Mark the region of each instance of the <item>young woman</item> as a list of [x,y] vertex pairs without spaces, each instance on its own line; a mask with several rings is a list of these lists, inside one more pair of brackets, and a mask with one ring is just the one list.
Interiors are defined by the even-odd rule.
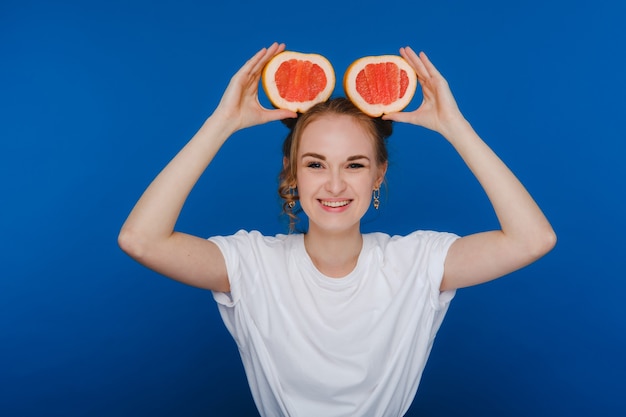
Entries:
[[[164,275],[187,284],[212,290],[227,328],[237,342],[255,402],[263,416],[402,416],[411,405],[434,338],[456,289],[490,281],[527,265],[550,251],[556,240],[554,231],[525,188],[475,132],[459,110],[446,81],[423,53],[417,55],[410,47],[400,49],[400,53],[415,69],[424,94],[423,102],[416,111],[394,113],[375,119],[365,116],[346,99],[334,99],[318,105],[297,118],[285,144],[279,191],[291,218],[296,199],[309,219],[305,234],[262,236],[258,231],[241,231],[231,236],[215,236],[208,240],[174,231],[174,225],[190,191],[223,143],[237,130],[267,122],[298,117],[288,110],[262,108],[257,98],[260,75],[265,64],[285,47],[276,43],[258,52],[233,76],[217,108],[191,140],[163,170],[142,195],[123,226],[118,240],[122,249],[139,262]],[[500,229],[463,237],[433,231],[417,231],[406,236],[360,233],[360,222],[371,203],[377,205],[378,191],[387,170],[386,138],[391,132],[391,121],[409,123],[437,131],[452,144],[485,190],[499,219]]]

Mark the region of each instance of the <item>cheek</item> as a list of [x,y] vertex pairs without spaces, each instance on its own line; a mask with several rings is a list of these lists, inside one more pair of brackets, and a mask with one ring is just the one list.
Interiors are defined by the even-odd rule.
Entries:
[[368,176],[367,180],[364,180],[364,184],[363,187],[368,189],[371,191],[375,188],[377,184],[381,177],[380,176],[378,172],[379,171],[377,171],[369,176]]
[[298,171],[297,179],[296,183],[299,195],[304,195],[312,189],[315,188],[315,179],[310,176],[311,175],[302,174]]

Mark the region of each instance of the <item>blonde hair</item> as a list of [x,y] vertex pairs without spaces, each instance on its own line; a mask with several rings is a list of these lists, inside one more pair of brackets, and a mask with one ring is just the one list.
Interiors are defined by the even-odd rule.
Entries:
[[386,143],[387,138],[392,134],[392,122],[378,118],[373,118],[362,112],[349,99],[342,97],[338,97],[315,105],[296,119],[287,119],[283,121],[291,130],[283,142],[283,150],[284,164],[279,176],[278,194],[283,200],[282,209],[289,219],[289,230],[293,231],[298,218],[293,209],[299,198],[295,190],[297,182],[297,156],[303,131],[310,123],[319,118],[328,115],[345,115],[354,117],[369,134],[373,140],[377,164],[382,165],[388,162],[388,153]]

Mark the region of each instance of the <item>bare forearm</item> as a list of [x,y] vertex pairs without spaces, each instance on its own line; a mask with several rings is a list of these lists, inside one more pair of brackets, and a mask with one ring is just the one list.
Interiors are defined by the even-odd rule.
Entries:
[[234,74],[213,114],[187,144],[158,175],[145,191],[131,212],[119,234],[118,243],[125,252],[144,265],[164,275],[190,285],[218,291],[228,291],[230,286],[224,259],[218,247],[205,238],[174,231],[175,225],[188,195],[218,151],[231,134],[240,129],[290,117],[296,117],[296,113],[286,110],[266,109],[260,105],[257,94],[260,77],[265,64],[274,56],[284,50],[285,44],[273,43],[270,47],[261,49]]
[[539,207],[523,185],[504,163],[478,135],[467,121],[459,119],[445,130],[444,134],[446,138],[451,143],[480,183],[487,195],[499,220],[502,232],[506,237],[523,246],[534,246],[535,250],[540,252],[544,250],[544,245],[551,245],[553,231],[548,221]]
[[216,117],[211,117],[204,124],[198,132],[158,175],[145,191],[131,212],[124,225],[122,231],[128,231],[139,232],[146,238],[151,240],[170,236],[186,199],[194,186],[222,145],[231,134],[231,130],[224,121]]
[[461,114],[447,82],[424,53],[416,54],[410,47],[400,49],[402,56],[409,61],[417,73],[423,94],[423,101],[419,108],[411,112],[393,113],[382,117],[391,120],[411,123],[439,132],[451,143],[480,183],[491,202],[500,224],[500,229],[469,235],[455,241],[450,248],[446,257],[444,276],[440,287],[443,291],[479,284],[500,277],[529,264],[549,251],[556,243],[556,235],[541,210],[519,180],[479,136]]

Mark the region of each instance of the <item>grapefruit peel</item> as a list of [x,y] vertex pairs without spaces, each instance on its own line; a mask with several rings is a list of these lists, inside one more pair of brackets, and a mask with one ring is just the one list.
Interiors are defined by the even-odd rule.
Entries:
[[266,95],[273,106],[277,108],[290,110],[296,112],[303,113],[316,104],[327,100],[331,95],[335,86],[335,73],[330,61],[320,54],[309,54],[292,51],[283,51],[272,58],[265,66],[262,73],[262,85]]
[[381,55],[379,56],[368,56],[357,59],[349,66],[344,75],[343,84],[344,90],[348,98],[362,111],[372,117],[378,117],[390,113],[401,111],[411,102],[417,88],[417,76],[414,70],[404,58],[396,55]]

